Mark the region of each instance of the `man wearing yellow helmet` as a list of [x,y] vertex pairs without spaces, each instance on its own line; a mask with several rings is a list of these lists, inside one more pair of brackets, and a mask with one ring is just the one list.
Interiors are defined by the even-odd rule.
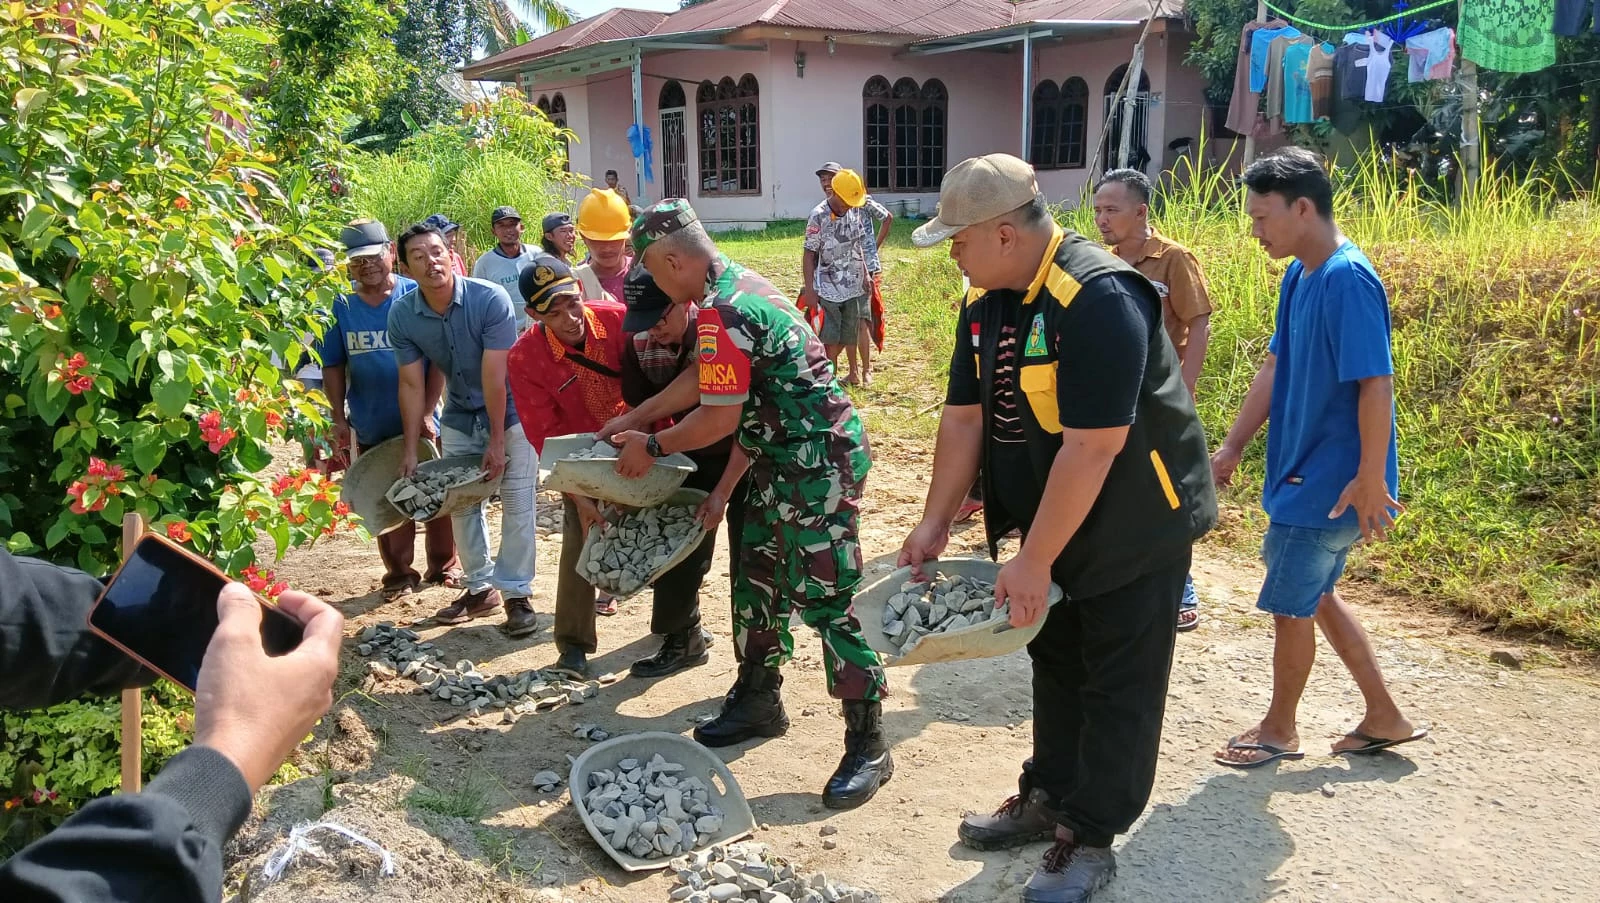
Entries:
[[621,303],[627,274],[634,261],[628,244],[631,221],[627,201],[617,192],[607,189],[593,189],[580,205],[576,229],[588,248],[588,257],[574,269],[586,300],[610,299]]
[[800,307],[821,309],[822,323],[818,332],[830,360],[837,366],[840,352],[845,350],[849,369],[842,382],[853,385],[866,375],[859,361],[859,338],[863,321],[871,318],[870,300],[871,282],[869,264],[876,259],[876,237],[873,221],[864,208],[868,199],[862,179],[855,171],[830,165],[817,172],[827,185],[827,198],[814,209],[807,223],[803,261],[804,281],[800,297]]

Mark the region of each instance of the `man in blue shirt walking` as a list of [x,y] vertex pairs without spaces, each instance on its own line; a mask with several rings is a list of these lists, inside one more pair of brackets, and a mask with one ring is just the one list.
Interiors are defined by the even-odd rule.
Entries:
[[1301,148],[1287,148],[1254,162],[1243,175],[1254,236],[1273,259],[1296,258],[1282,280],[1276,325],[1266,362],[1254,380],[1233,427],[1211,461],[1216,484],[1228,485],[1245,447],[1269,421],[1263,505],[1270,518],[1262,552],[1268,573],[1256,605],[1275,621],[1274,688],[1268,712],[1258,725],[1229,740],[1215,757],[1220,764],[1249,769],[1280,759],[1302,759],[1295,715],[1314,661],[1317,626],[1348,669],[1363,695],[1367,712],[1361,722],[1333,746],[1333,753],[1368,754],[1427,736],[1404,716],[1389,693],[1367,635],[1349,606],[1334,592],[1349,550],[1358,540],[1381,541],[1404,508],[1399,502],[1389,308],[1385,289],[1367,257],[1341,234],[1332,218],[1333,190],[1319,157]]
[[[340,237],[345,246],[353,291],[337,298],[321,347],[325,392],[330,402],[336,449],[354,448],[358,453],[404,433],[399,401],[399,369],[388,335],[387,320],[393,301],[416,287],[415,281],[394,274],[394,249],[383,224],[372,220],[357,220],[344,228]],[[427,573],[419,575],[413,568],[416,523],[409,520],[377,538],[380,557],[384,564],[383,593],[390,599],[415,591],[424,582],[462,588],[463,574],[456,556],[452,524],[445,518],[426,524]],[[428,411],[436,405],[444,387],[443,373],[434,367],[427,381]],[[436,419],[425,418],[422,429],[431,441],[438,433]]]
[[538,462],[508,395],[506,371],[508,352],[518,336],[510,296],[497,284],[457,275],[452,268],[449,248],[438,228],[419,223],[407,229],[397,240],[398,251],[418,286],[393,302],[388,319],[389,338],[400,368],[399,398],[406,446],[401,469],[406,474],[416,471],[417,449],[427,408],[425,362],[443,373],[446,398],[440,431],[444,456],[480,455],[487,478],[505,474],[500,489],[502,505],[498,554],[491,556],[483,504],[452,517],[466,573],[467,593],[433,616],[438,623],[457,624],[498,612],[503,601],[508,616],[503,629],[512,637],[524,637],[538,629],[531,599],[535,560],[535,487]]

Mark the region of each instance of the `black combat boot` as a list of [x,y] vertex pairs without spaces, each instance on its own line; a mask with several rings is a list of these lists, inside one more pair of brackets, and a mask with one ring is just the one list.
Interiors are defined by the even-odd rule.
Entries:
[[888,742],[881,726],[881,702],[862,700],[843,700],[843,712],[846,723],[845,752],[838,767],[828,782],[823,794],[823,804],[829,808],[844,809],[857,807],[869,801],[883,784],[887,783],[893,775],[894,766]]
[[754,737],[777,737],[787,733],[790,723],[781,701],[782,676],[778,669],[765,667],[756,662],[746,661],[741,664],[737,680],[726,696],[719,714],[715,718],[695,727],[694,738],[705,746],[714,747],[733,745]]
[[709,661],[705,636],[697,625],[687,630],[663,636],[661,645],[656,654],[633,663],[630,669],[634,677],[645,679],[662,677],[684,669],[704,664]]

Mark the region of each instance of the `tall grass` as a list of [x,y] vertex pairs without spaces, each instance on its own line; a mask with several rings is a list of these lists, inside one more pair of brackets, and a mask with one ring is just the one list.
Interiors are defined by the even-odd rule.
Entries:
[[[1410,509],[1390,542],[1367,549],[1352,566],[1351,575],[1409,594],[1437,598],[1502,625],[1552,631],[1590,646],[1600,646],[1600,211],[1590,202],[1558,202],[1548,185],[1490,172],[1454,206],[1443,205],[1386,164],[1371,159],[1336,173],[1336,217],[1345,233],[1370,256],[1391,293],[1402,494]],[[1225,433],[1267,351],[1284,263],[1269,261],[1251,238],[1237,189],[1219,174],[1180,171],[1156,203],[1156,226],[1200,256],[1213,298],[1212,339],[1198,390],[1200,414],[1213,441]],[[900,227],[884,253],[891,338],[878,384],[860,395],[873,432],[920,439],[931,436],[934,418],[916,413],[940,398],[951,347],[959,276],[942,249],[918,251]],[[1259,490],[1265,443],[1256,441],[1226,502],[1233,513],[1211,541],[1251,548],[1260,540]],[[784,252],[768,241],[762,253],[798,274],[798,239]],[[1061,214],[1067,225],[1094,236],[1091,212],[1081,206]],[[729,253],[741,258],[743,239],[728,239]]]

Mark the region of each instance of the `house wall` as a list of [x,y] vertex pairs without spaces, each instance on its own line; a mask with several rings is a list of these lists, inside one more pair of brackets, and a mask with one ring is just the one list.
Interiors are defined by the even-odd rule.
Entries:
[[[821,198],[814,171],[823,162],[832,159],[859,170],[864,158],[864,84],[876,74],[889,80],[940,78],[949,93],[947,168],[968,157],[994,152],[1023,154],[1021,48],[961,51],[931,55],[903,55],[890,48],[839,44],[831,56],[825,43],[769,40],[767,52],[700,50],[649,54],[643,61],[643,114],[654,140],[653,181],[638,192],[626,132],[632,121],[631,72],[626,68],[563,81],[532,84],[530,98],[561,92],[568,103],[568,125],[579,137],[572,149],[572,168],[602,185],[605,169],[616,169],[639,202],[660,197],[663,159],[658,99],[669,78],[679,81],[687,98],[685,151],[690,199],[703,219],[713,228],[757,227],[775,219],[805,218]],[[701,80],[739,79],[748,72],[759,82],[761,189],[759,195],[701,195],[695,93]],[[1145,59],[1153,94],[1146,131],[1152,172],[1176,158],[1165,146],[1170,136],[1199,136],[1204,90],[1197,71],[1180,64],[1188,38],[1153,34]],[[1091,160],[1106,128],[1103,91],[1108,76],[1131,57],[1134,35],[1106,39],[1041,45],[1035,47],[1034,82],[1081,77],[1089,84],[1088,149]],[[1051,200],[1076,203],[1091,180],[1088,168],[1040,171],[1040,187]],[[874,196],[897,213],[932,216],[938,193],[874,192]],[[796,49],[807,56],[803,77],[796,75]]]

